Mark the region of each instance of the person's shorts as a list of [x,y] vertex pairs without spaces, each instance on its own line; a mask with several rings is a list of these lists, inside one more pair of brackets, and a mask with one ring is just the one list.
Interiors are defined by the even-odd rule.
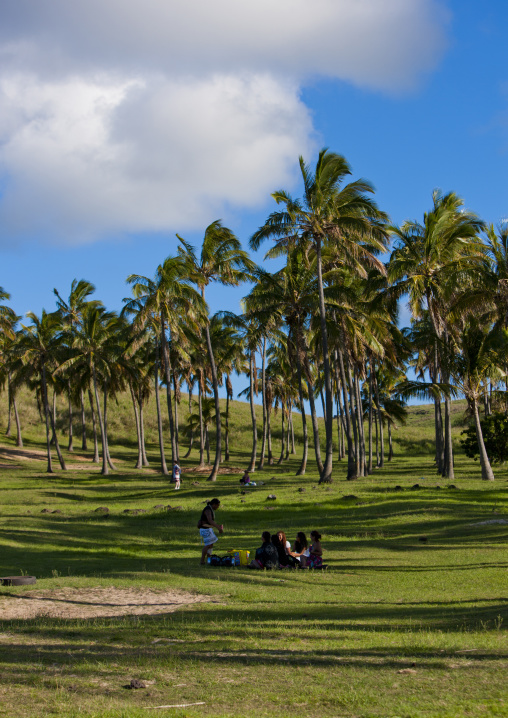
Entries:
[[199,528],[200,535],[205,545],[206,546],[210,545],[218,541],[218,537],[215,534],[212,528]]

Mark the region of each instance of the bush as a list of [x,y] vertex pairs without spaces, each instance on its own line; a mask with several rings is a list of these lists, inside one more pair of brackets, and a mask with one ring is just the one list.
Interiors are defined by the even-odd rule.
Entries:
[[[484,441],[487,454],[491,463],[496,463],[503,464],[508,457],[508,416],[504,413],[496,412],[487,417],[483,417],[480,421]],[[479,451],[474,422],[465,430],[460,433],[467,438],[459,439],[467,457],[476,460],[479,458]]]

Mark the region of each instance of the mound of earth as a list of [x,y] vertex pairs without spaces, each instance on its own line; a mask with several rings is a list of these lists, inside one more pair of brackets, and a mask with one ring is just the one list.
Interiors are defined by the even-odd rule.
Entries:
[[99,587],[87,589],[66,588],[53,590],[32,591],[17,595],[11,592],[0,591],[0,613],[2,620],[24,620],[45,617],[65,619],[126,616],[131,615],[153,615],[173,612],[183,606],[214,600],[208,596],[192,594],[184,591],[176,590],[157,591],[148,589],[122,588],[106,588]]

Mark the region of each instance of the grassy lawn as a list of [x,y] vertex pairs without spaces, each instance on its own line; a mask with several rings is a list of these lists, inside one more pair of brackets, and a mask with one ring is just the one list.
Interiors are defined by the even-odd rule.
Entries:
[[[242,495],[237,475],[222,475],[213,486],[198,474],[185,473],[178,494],[155,470],[133,471],[134,451],[126,403],[125,417],[116,417],[111,452],[119,470],[103,478],[95,466],[83,469],[83,453],[67,454],[69,471],[46,475],[44,461],[10,458],[0,460],[0,575],[36,574],[37,586],[0,588],[0,716],[140,716],[165,714],[175,716],[374,716],[411,717],[508,716],[507,567],[508,511],[507,504],[508,470],[497,467],[495,484],[481,482],[478,465],[457,453],[454,487],[435,475],[432,459],[432,407],[414,407],[407,427],[395,433],[396,458],[369,478],[346,483],[344,467],[338,462],[333,485],[320,487],[311,462],[307,476],[295,478],[299,455],[255,475],[264,484]],[[199,540],[196,524],[205,500],[216,495],[223,501],[219,516],[226,528],[217,552],[233,548],[257,548],[262,530],[285,530],[292,541],[297,531],[321,530],[328,571],[265,572],[199,566]],[[211,600],[156,615],[1,620],[7,602],[46,590],[61,596],[72,587],[78,591],[62,601],[86,604],[91,591],[101,588],[159,592],[180,590],[208,596]],[[249,451],[248,408],[241,404],[235,416],[232,465],[245,466]],[[26,450],[44,448],[36,417],[26,431]],[[460,402],[454,404],[455,441],[464,422]],[[148,427],[149,454],[156,469],[155,433]],[[125,687],[135,678],[145,681],[148,687],[132,691]],[[0,445],[14,448],[14,441],[2,437]],[[167,511],[153,507],[163,504],[179,508]],[[98,507],[109,507],[109,515],[94,512]],[[182,708],[154,708],[169,705],[187,705]],[[195,452],[184,468],[196,463]],[[146,513],[123,513],[140,508]]]

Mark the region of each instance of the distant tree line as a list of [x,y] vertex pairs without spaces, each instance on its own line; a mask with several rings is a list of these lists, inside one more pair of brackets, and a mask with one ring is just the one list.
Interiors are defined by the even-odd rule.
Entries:
[[[334,459],[346,460],[348,480],[367,475],[393,457],[392,428],[405,421],[407,397],[430,398],[434,403],[436,471],[448,478],[454,477],[451,425],[451,398],[464,395],[471,415],[483,479],[494,480],[479,415],[508,410],[506,387],[508,323],[508,223],[502,223],[497,230],[463,207],[463,201],[454,193],[433,192],[431,208],[420,221],[394,226],[373,200],[373,187],[365,180],[347,181],[352,172],[344,157],[322,149],[314,169],[300,160],[304,196],[295,199],[282,189],[272,195],[279,207],[249,239],[252,250],[270,241],[266,257],[284,258],[284,266],[273,274],[255,265],[232,231],[216,220],[206,228],[200,251],[180,236],[176,255],[165,258],[151,278],[133,274],[126,279],[132,290],[119,315],[92,297],[96,288],[87,280],[74,280],[65,299],[55,288],[56,308],[54,312],[28,313],[26,325],[6,303],[10,295],[0,287],[0,383],[8,389],[8,435],[16,424],[17,444],[22,445],[21,422],[15,397],[22,384],[34,391],[46,434],[48,472],[53,470],[52,444],[62,469],[66,469],[56,430],[56,395],[68,397],[68,451],[74,451],[73,414],[79,413],[81,450],[88,450],[85,406],[90,407],[94,462],[101,462],[103,475],[115,468],[108,449],[108,401],[120,392],[130,391],[137,432],[137,469],[147,465],[143,415],[148,398],[155,393],[161,472],[168,475],[162,417],[167,410],[172,461],[179,461],[182,449],[179,409],[183,384],[189,391],[189,417],[185,432],[188,456],[196,443],[201,467],[210,462],[211,443],[215,452],[209,480],[215,481],[221,462],[230,459],[229,403],[233,396],[231,377],[235,372],[247,374],[253,438],[249,471],[275,462],[272,434],[273,411],[280,409],[282,440],[279,464],[294,450],[293,410],[302,414],[303,453],[298,475],[306,473],[311,432],[320,482],[331,482]],[[239,315],[225,310],[210,316],[206,302],[207,287],[214,282],[230,285],[251,283]],[[412,314],[410,328],[398,329],[399,301],[408,299]],[[260,447],[254,401],[261,394],[262,422]],[[218,387],[226,385],[226,414],[222,417]],[[316,405],[320,400],[324,419],[324,436],[320,436]],[[309,401],[310,425],[303,406]],[[406,377],[411,367],[416,379]]]

